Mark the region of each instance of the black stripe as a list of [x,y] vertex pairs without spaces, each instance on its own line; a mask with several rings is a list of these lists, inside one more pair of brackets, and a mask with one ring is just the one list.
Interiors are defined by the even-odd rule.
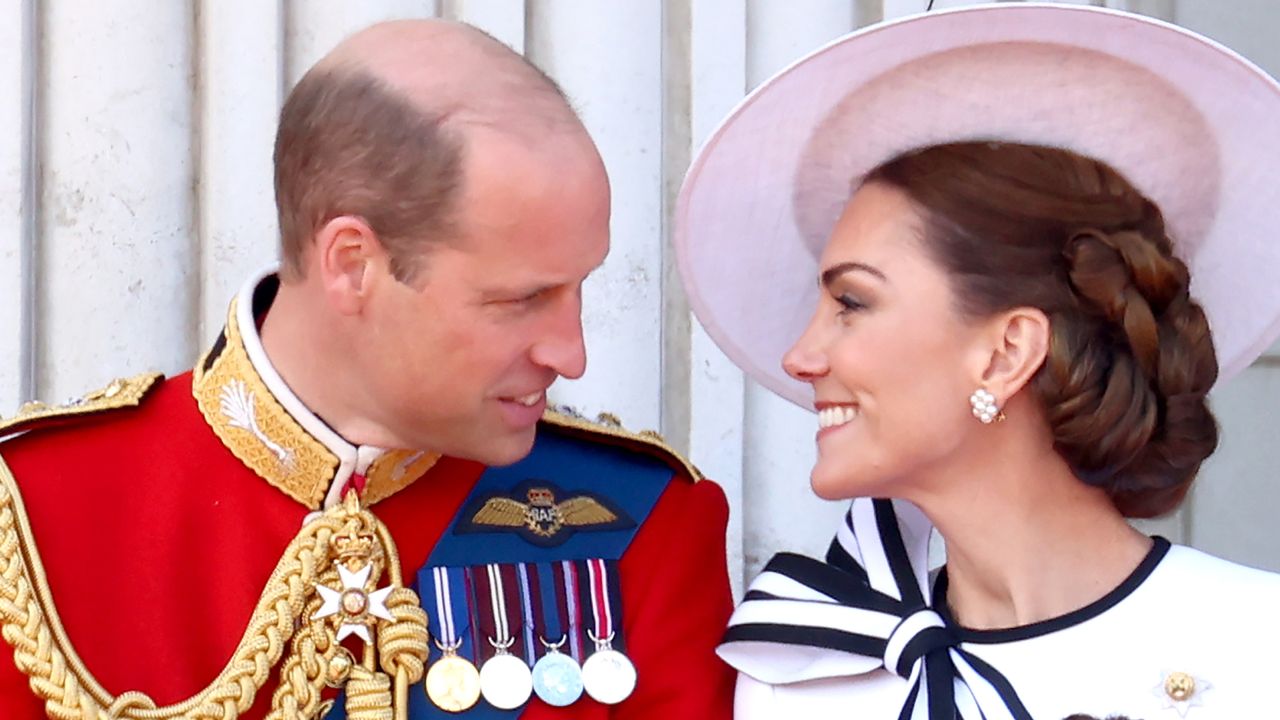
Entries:
[[1021,701],[1016,691],[1008,680],[996,669],[971,653],[958,648],[955,650],[985,679],[995,688],[1013,716],[1019,720],[1033,720],[1032,716]]
[[[869,580],[866,571],[840,542],[838,532],[829,547],[826,558],[827,563],[858,577],[869,584]],[[843,523],[849,532],[853,536],[852,509],[844,515]]]
[[840,543],[838,538],[833,540],[828,549],[826,557],[826,562],[842,571],[859,578],[862,582],[869,582],[866,571]]
[[940,572],[934,587],[934,608],[943,618],[946,624],[954,628],[960,642],[980,644],[1008,643],[1054,633],[1082,623],[1106,612],[1133,593],[1152,573],[1169,551],[1171,544],[1166,538],[1154,536],[1152,548],[1135,569],[1121,584],[1098,600],[1084,607],[1057,617],[1017,627],[986,630],[975,630],[962,627],[955,620],[946,602],[948,580],[945,566]]
[[873,589],[863,580],[813,558],[790,553],[779,553],[765,567],[765,572],[774,572],[792,579],[816,591],[823,593],[841,604],[900,616],[904,615],[904,605],[896,599]]
[[874,499],[873,503],[879,537],[903,602],[910,608],[925,607],[925,600],[915,577],[895,510],[890,499]]
[[926,673],[929,715],[930,720],[954,720],[957,714],[954,683],[956,671],[948,649],[943,648],[934,651],[925,659],[924,666]]
[[897,674],[905,679],[910,677],[912,666],[922,657],[931,656],[935,650],[948,648],[954,645],[955,639],[954,635],[948,628],[935,626],[926,628],[911,638],[904,647],[900,655],[896,668],[892,668]]
[[840,631],[831,628],[763,623],[751,623],[731,626],[726,630],[722,643],[754,641],[830,649],[873,658],[882,658],[886,642],[880,638]]
[[917,681],[912,687],[905,701],[902,709],[897,720],[910,720],[922,685]]

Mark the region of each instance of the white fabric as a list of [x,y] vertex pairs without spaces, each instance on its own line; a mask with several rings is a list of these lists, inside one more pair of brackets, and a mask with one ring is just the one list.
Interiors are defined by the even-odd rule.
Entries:
[[780,358],[806,325],[816,303],[817,257],[854,184],[873,167],[909,149],[942,142],[995,139],[1058,146],[1104,160],[1120,170],[1164,211],[1178,252],[1190,265],[1193,296],[1206,307],[1224,379],[1243,369],[1280,335],[1280,286],[1273,280],[1280,269],[1280,186],[1269,177],[1280,164],[1280,84],[1234,52],[1189,31],[1148,18],[1090,7],[1010,3],[932,13],[865,28],[814,52],[760,86],[734,110],[696,156],[678,199],[675,236],[678,264],[694,312],[720,348],[758,383],[811,410],[812,388],[784,375]]
[[853,499],[842,529],[828,552],[826,562],[786,553],[775,556],[750,588],[730,620],[726,635],[717,652],[732,666],[764,683],[788,684],[821,678],[872,674],[881,666],[910,679],[901,717],[917,717],[924,709],[935,720],[1034,720],[996,668],[974,666],[974,659],[958,648],[956,631],[932,608],[926,561],[931,526],[921,511],[907,501],[865,498]]
[[[1052,720],[1084,712],[1100,718],[1121,714],[1147,720],[1184,720],[1178,709],[1170,706],[1160,688],[1169,672],[1185,672],[1211,687],[1200,694],[1202,705],[1187,706],[1185,720],[1233,720],[1280,717],[1276,646],[1280,639],[1280,576],[1229,563],[1184,546],[1174,546],[1141,585],[1109,610],[1077,624],[1024,640],[994,644],[964,643],[960,647],[995,667],[1013,686],[1034,718]],[[810,680],[783,685],[769,685],[744,674],[739,677],[735,717],[744,720],[775,718],[897,720],[909,683],[882,668],[868,674]],[[826,654],[837,664],[842,654],[807,647],[811,663],[823,663]],[[974,692],[986,692],[981,683],[974,683]]]

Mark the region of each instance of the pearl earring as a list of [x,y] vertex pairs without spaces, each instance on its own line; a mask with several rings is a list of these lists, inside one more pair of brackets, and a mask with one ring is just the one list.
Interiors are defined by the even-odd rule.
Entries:
[[1004,420],[1005,416],[996,404],[996,398],[984,388],[979,388],[969,398],[973,416],[985,424]]

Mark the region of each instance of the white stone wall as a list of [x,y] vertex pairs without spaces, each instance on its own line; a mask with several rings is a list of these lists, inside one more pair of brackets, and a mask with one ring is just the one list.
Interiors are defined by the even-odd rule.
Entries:
[[[601,146],[614,186],[613,250],[604,268],[587,284],[585,321],[590,361],[586,378],[556,387],[555,399],[591,412],[612,411],[634,428],[659,428],[725,488],[734,504],[728,551],[738,584],[779,548],[821,551],[843,506],[815,500],[806,489],[814,419],[751,385],[721,356],[687,312],[668,247],[670,207],[693,150],[746,91],[811,48],[861,25],[922,10],[927,0],[275,0],[12,0],[0,7],[0,409],[30,398],[64,400],[115,375],[153,369],[174,373],[188,367],[221,325],[227,299],[244,277],[276,256],[270,163],[275,117],[286,90],[314,60],[350,31],[384,18],[440,15],[474,22],[525,53],[563,84]],[[1171,537],[1247,563],[1280,569],[1280,527],[1270,521],[1280,504],[1275,468],[1280,461],[1275,408],[1280,397],[1280,354],[1273,354],[1214,394],[1226,438],[1185,510],[1154,528]],[[1114,0],[1105,4],[1155,15],[1209,34],[1280,74],[1280,4],[1269,0]],[[937,9],[968,3],[936,0]]]

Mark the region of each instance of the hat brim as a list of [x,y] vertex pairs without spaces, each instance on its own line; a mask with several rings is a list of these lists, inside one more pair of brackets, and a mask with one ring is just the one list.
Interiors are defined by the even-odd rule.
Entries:
[[873,26],[844,37],[803,58],[761,85],[738,105],[709,138],[691,165],[677,203],[675,240],[678,265],[695,315],[727,356],[760,384],[798,405],[812,409],[812,388],[785,375],[780,359],[806,325],[817,300],[818,257],[845,202],[867,171],[903,152],[937,143],[978,140],[1022,142],[1065,148],[1103,161],[1116,168],[1163,210],[1177,252],[1191,268],[1193,294],[1209,316],[1223,379],[1243,370],[1280,336],[1280,244],[1272,239],[1280,217],[1280,190],[1267,176],[1280,162],[1280,85],[1253,64],[1222,45],[1174,25],[1126,13],[1080,6],[1022,4],[979,6],[926,14]]

